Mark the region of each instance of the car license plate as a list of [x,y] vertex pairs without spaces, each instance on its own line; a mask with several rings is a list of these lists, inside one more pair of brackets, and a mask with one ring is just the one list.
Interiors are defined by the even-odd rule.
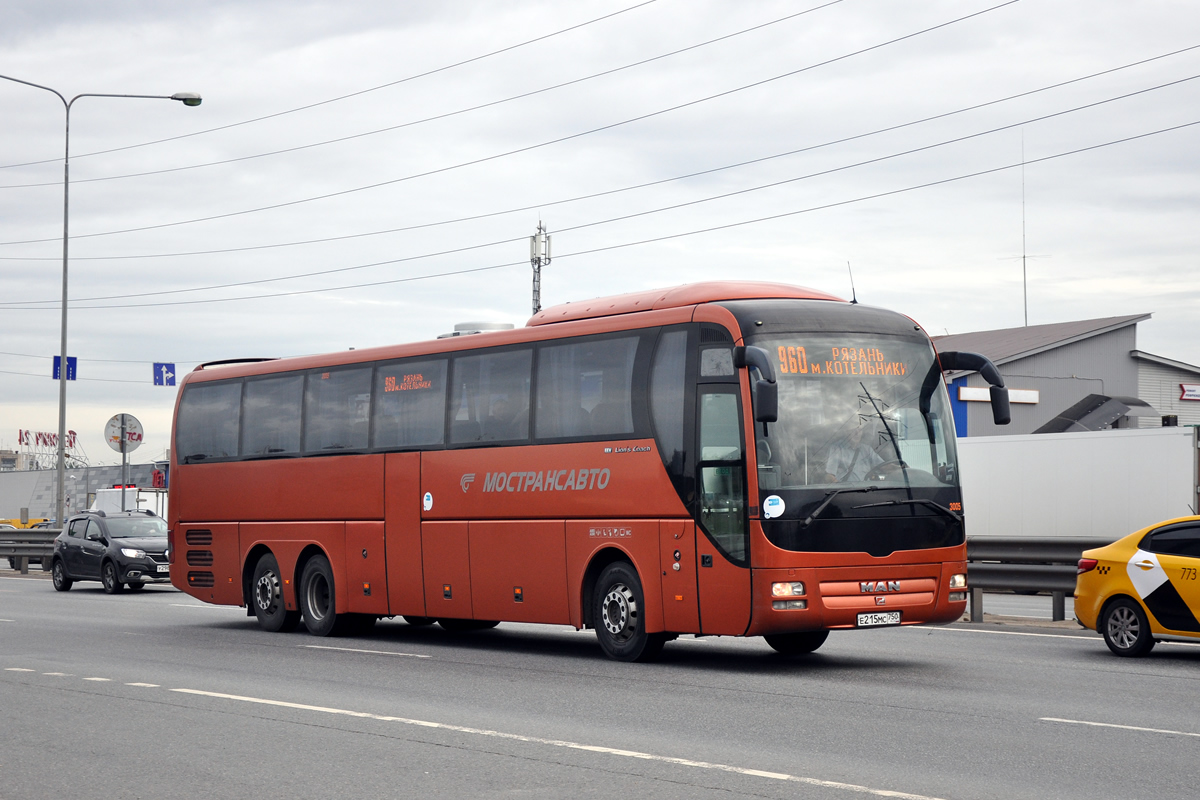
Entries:
[[861,613],[857,615],[857,627],[864,627],[899,625],[901,615],[900,611],[889,611],[887,612],[881,612]]
[[169,565],[157,565],[157,572],[162,573],[169,573]]

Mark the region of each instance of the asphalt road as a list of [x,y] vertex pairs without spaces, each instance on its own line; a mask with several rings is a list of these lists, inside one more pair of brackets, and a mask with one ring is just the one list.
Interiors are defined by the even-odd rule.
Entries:
[[1200,646],[1160,645],[1147,660],[1112,657],[1096,634],[1062,627],[990,624],[835,633],[816,655],[779,657],[759,639],[682,639],[668,644],[661,662],[645,666],[604,660],[592,634],[565,628],[505,624],[492,631],[461,635],[384,620],[370,636],[336,639],[261,632],[242,609],[208,606],[165,587],[107,597],[95,583],[57,594],[44,577],[0,575],[0,798],[494,798],[734,798],[1179,798],[1200,795]]

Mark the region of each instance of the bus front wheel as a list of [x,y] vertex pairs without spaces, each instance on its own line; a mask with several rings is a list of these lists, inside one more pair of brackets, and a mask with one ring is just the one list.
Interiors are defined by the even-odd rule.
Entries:
[[768,645],[778,652],[785,655],[796,655],[812,653],[822,646],[828,637],[830,631],[822,630],[820,631],[810,631],[781,634],[772,634],[763,636]]
[[616,562],[604,568],[597,581],[592,601],[592,618],[599,643],[606,654],[615,660],[629,662],[648,662],[658,657],[667,639],[666,633],[648,633],[646,629],[644,595],[638,575],[632,566],[625,562]]

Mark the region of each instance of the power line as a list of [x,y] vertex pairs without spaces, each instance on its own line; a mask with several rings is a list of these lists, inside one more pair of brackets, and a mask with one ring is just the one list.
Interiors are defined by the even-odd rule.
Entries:
[[[811,151],[910,127],[1044,92],[1149,63],[1200,48],[1200,44],[1188,47],[1053,84],[923,118],[788,151],[671,177],[589,194],[486,213],[395,228],[297,241],[198,251],[150,254],[135,254],[112,256],[73,256],[72,261],[95,261],[179,257],[220,254],[316,244],[404,232],[451,224],[473,221],[602,197],[720,172]],[[60,257],[0,257],[0,261],[59,261]]]
[[[1185,78],[1095,102],[910,149],[802,175],[697,199],[558,229],[560,233],[579,230],[732,197],[894,159],[981,137],[1130,98],[1197,79],[1200,75]],[[77,298],[74,302],[89,302],[162,296],[240,287],[321,276],[454,254],[517,242],[526,237],[517,237],[384,261],[298,274],[215,285],[117,295]],[[12,308],[31,305],[57,307],[58,300],[16,301],[0,304],[0,308]]]
[[[452,165],[372,184],[274,204],[204,217],[114,231],[74,235],[75,240],[160,229],[216,220],[290,207],[306,203],[338,197],[443,173],[531,151],[652,118],[760,86],[838,62],[950,26],[1014,4],[1020,0],[1006,0],[999,4],[967,15],[811,65],[663,109],[561,137]],[[0,243],[0,245],[26,244],[50,242],[59,239],[39,239]]]
[[[195,132],[126,146],[72,156],[77,160],[83,158],[144,147],[207,134],[255,123],[319,107],[412,81],[479,61],[555,37],[654,3],[657,0],[645,0],[632,6],[547,34],[440,67],[373,87],[291,109]],[[30,166],[57,162],[61,159],[47,159],[19,164],[0,165],[0,169]]]
[[[767,216],[677,233],[557,255],[558,259],[576,257],[666,241],[780,219],[887,197],[993,174],[1027,165],[1041,163],[1200,125],[1200,120],[1195,121],[1034,159],[1027,160],[902,188]],[[376,287],[436,278],[462,275],[526,265],[526,260],[500,264],[342,286],[238,297],[154,303],[75,306],[74,311],[100,309],[164,307],[266,299]]]
[[[461,109],[374,130],[328,140],[267,152],[199,164],[111,176],[74,180],[72,184],[78,184],[157,175],[230,164],[250,160],[301,151],[403,129],[433,121],[437,121],[545,93],[644,65],[707,46],[793,19],[840,3],[845,0],[830,0],[824,4],[699,43],[582,77]],[[0,185],[0,190],[9,189],[61,186],[61,181],[41,183]]]

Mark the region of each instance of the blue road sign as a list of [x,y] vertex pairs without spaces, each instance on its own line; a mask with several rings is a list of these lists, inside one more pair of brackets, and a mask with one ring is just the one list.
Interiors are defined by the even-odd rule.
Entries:
[[153,384],[157,386],[175,386],[175,363],[167,363],[155,362],[153,366]]
[[[67,365],[66,380],[72,381],[76,379],[76,372],[77,358],[68,356],[67,359]],[[54,380],[60,380],[61,364],[61,356],[54,356],[53,363],[52,376]]]

